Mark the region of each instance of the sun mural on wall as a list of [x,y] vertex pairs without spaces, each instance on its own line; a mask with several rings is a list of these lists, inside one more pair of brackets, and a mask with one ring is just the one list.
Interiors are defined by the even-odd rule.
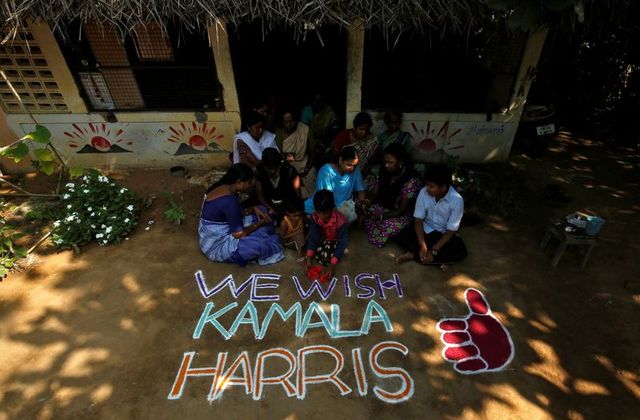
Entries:
[[125,133],[121,128],[115,129],[104,123],[94,123],[80,124],[72,123],[73,130],[65,131],[64,135],[69,138],[67,145],[73,149],[80,149],[75,153],[133,153],[130,151],[121,146],[130,146],[134,143],[124,137]]
[[204,123],[199,123],[193,122],[190,124],[181,123],[175,126],[170,126],[169,128],[173,134],[168,139],[169,142],[180,144],[174,155],[214,153],[227,153],[219,144],[219,141],[224,138],[223,134],[216,132],[218,127]]
[[410,124],[413,130],[413,137],[418,140],[414,148],[421,153],[426,155],[430,155],[438,153],[445,154],[452,150],[460,149],[464,148],[464,145],[459,145],[451,146],[452,139],[461,132],[462,128],[458,128],[449,134],[449,121],[442,122],[441,126],[438,128],[435,127],[436,124],[429,120],[426,125],[419,128],[414,121]]

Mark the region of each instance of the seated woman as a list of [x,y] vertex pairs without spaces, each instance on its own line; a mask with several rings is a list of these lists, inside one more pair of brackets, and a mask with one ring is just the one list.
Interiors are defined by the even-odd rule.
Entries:
[[309,130],[308,139],[309,147],[315,160],[312,165],[316,166],[330,141],[334,139],[337,132],[339,131],[338,126],[338,118],[334,109],[326,103],[324,96],[320,93],[316,93],[313,97],[311,104],[303,108],[301,114],[300,121],[309,126]]
[[274,148],[270,147],[263,150],[262,161],[256,166],[256,182],[255,189],[258,203],[273,209],[280,206],[283,201],[300,197],[301,182],[297,171],[288,163],[284,161],[279,151]]
[[312,194],[315,186],[315,170],[312,165],[313,161],[313,150],[309,146],[308,138],[309,132],[309,127],[295,118],[293,112],[289,111],[285,111],[282,117],[282,126],[276,130],[276,142],[287,162],[292,165],[300,175],[302,184],[301,189],[302,198],[306,198]]
[[266,209],[257,207],[242,209],[237,194],[250,190],[254,181],[254,174],[250,167],[242,163],[238,163],[231,166],[221,180],[210,187],[206,193],[202,207],[198,232],[200,249],[210,260],[218,262],[230,262],[243,266],[250,261],[257,260],[260,265],[276,263],[284,258],[283,250]]
[[[316,191],[323,190],[328,190],[332,192],[334,197],[336,207],[351,222],[355,221],[357,217],[355,208],[357,203],[363,202],[365,198],[365,187],[361,172],[358,166],[358,156],[353,146],[345,146],[340,152],[338,164],[332,163],[327,163],[320,168],[316,181]],[[310,215],[315,211],[313,196],[305,200],[305,212]],[[356,200],[353,199],[355,194]]]
[[233,140],[233,163],[242,163],[246,164],[252,168],[255,168],[261,159],[264,149],[271,147],[277,148],[275,141],[275,135],[268,131],[264,130],[265,117],[256,111],[251,111],[245,118],[245,131],[238,133]]
[[383,165],[375,183],[373,205],[367,209],[364,226],[370,243],[380,248],[391,238],[397,235],[407,226],[412,225],[413,221],[412,214],[415,200],[422,186],[419,175],[414,171],[407,153],[401,144],[396,143],[388,147],[383,154]]
[[402,114],[396,111],[387,111],[384,115],[384,121],[386,128],[386,130],[378,134],[377,138],[378,142],[378,150],[383,151],[393,144],[400,144],[408,152],[410,152],[412,145],[412,136],[407,132],[399,130],[402,122]]
[[336,137],[334,141],[334,153],[338,155],[345,146],[354,146],[359,159],[358,167],[363,172],[367,172],[368,168],[372,161],[378,147],[378,142],[376,138],[370,131],[373,124],[371,117],[367,112],[359,112],[353,120],[353,128],[341,131]]

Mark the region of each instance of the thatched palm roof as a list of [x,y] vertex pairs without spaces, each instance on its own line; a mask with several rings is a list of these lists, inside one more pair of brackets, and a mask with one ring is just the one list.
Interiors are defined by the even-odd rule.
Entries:
[[267,30],[275,25],[290,27],[299,33],[307,29],[329,24],[348,25],[357,18],[361,18],[366,27],[379,27],[386,33],[398,33],[406,31],[435,32],[466,32],[490,23],[500,22],[505,18],[518,18],[519,22],[515,27],[525,28],[522,23],[530,26],[542,24],[549,13],[573,14],[574,2],[588,15],[603,17],[596,8],[612,9],[618,3],[622,4],[630,0],[0,0],[0,20],[10,28],[16,28],[25,17],[44,17],[55,28],[64,28],[67,22],[77,18],[85,22],[89,20],[113,24],[124,32],[131,31],[138,23],[178,21],[189,29],[201,29],[220,17],[233,25],[249,21],[262,20]]
[[2,0],[1,18],[6,22],[18,22],[22,18],[30,16],[41,16],[53,24],[58,24],[78,17],[83,20],[116,23],[121,29],[132,28],[136,23],[154,21],[163,22],[177,18],[189,27],[200,27],[218,18],[223,18],[233,24],[262,19],[268,24],[286,24],[296,28],[304,29],[304,25],[338,24],[347,25],[356,18],[362,17],[367,25],[375,25],[399,31],[406,27],[440,26],[444,25],[460,29],[476,22],[478,16],[484,16],[486,7],[483,1],[475,0],[199,0]]

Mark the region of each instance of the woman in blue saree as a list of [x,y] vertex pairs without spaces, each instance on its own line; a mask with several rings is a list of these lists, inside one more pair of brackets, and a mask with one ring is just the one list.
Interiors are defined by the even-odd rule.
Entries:
[[221,180],[209,188],[205,196],[202,207],[198,233],[200,249],[211,261],[235,263],[242,266],[251,261],[257,260],[259,264],[263,265],[276,263],[284,258],[282,247],[272,221],[266,209],[259,206],[242,209],[237,194],[251,190],[255,177],[249,165],[238,163],[231,166]]

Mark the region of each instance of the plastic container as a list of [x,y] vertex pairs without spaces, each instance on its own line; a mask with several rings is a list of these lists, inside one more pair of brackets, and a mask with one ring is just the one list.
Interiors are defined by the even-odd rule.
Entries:
[[589,216],[585,228],[585,234],[589,236],[596,236],[600,231],[605,221],[601,218],[597,216]]

